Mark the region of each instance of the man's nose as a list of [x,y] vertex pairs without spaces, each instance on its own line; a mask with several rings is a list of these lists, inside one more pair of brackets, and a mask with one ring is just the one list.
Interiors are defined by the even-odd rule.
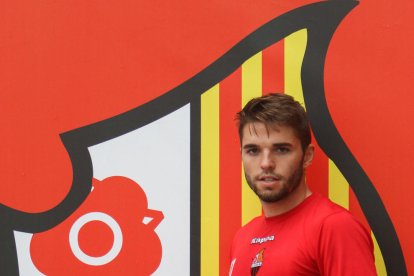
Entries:
[[275,167],[275,161],[271,153],[264,153],[261,160],[261,166],[262,170],[273,170]]

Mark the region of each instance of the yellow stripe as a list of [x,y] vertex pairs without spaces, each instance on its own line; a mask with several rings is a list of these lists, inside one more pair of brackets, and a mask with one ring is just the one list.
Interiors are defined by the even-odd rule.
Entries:
[[349,185],[347,181],[337,167],[333,162],[334,161],[329,160],[329,183],[328,188],[329,198],[334,202],[344,207],[344,208],[349,209]]
[[201,96],[201,269],[201,275],[207,276],[219,274],[219,85],[216,85]]
[[[242,107],[252,98],[262,96],[262,53],[260,52],[248,60],[242,65]],[[261,215],[261,207],[260,202],[254,193],[252,192],[247,183],[244,176],[244,171],[242,168],[242,226],[248,222],[253,218],[257,216]]]
[[292,34],[285,38],[284,58],[285,58],[284,66],[285,78],[285,93],[292,96],[299,102],[304,106],[304,101],[302,88],[301,75],[301,68],[303,59],[305,52],[307,40],[307,32],[305,28],[296,32]]
[[386,268],[385,265],[383,257],[379,246],[375,237],[373,233],[371,231],[371,235],[374,243],[374,249],[375,263],[378,276],[387,276]]

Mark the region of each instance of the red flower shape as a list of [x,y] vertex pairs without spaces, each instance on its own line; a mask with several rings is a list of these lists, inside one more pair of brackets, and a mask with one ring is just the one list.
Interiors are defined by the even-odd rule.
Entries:
[[[145,193],[139,185],[128,178],[116,176],[100,181],[94,180],[92,192],[80,208],[61,224],[50,230],[33,236],[31,244],[31,255],[34,263],[40,271],[48,275],[149,275],[155,271],[160,263],[162,255],[162,248],[160,240],[154,230],[163,218],[162,212],[148,209],[147,199]],[[148,223],[144,222],[152,218]]]

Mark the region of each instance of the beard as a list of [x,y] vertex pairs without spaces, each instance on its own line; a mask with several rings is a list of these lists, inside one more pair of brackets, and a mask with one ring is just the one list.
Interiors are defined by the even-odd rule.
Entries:
[[259,189],[252,178],[249,175],[245,174],[246,181],[250,187],[259,198],[263,201],[269,203],[276,202],[281,200],[285,198],[297,188],[301,182],[303,176],[304,170],[302,166],[298,166],[287,178],[282,176],[278,174],[271,174],[280,180],[280,189],[271,188]]

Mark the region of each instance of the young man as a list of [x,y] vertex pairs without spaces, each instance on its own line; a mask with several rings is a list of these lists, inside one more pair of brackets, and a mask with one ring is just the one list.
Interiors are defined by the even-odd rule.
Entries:
[[313,194],[306,183],[305,170],[311,164],[314,153],[307,116],[302,106],[290,96],[282,94],[272,94],[251,100],[238,115],[242,158],[246,179],[250,187],[260,199],[264,215],[256,218],[239,230],[232,244],[230,276],[259,275],[281,275],[285,276],[304,275],[325,275],[329,276],[342,275],[363,276],[376,275],[373,253],[373,244],[369,233],[348,211],[318,194]]

